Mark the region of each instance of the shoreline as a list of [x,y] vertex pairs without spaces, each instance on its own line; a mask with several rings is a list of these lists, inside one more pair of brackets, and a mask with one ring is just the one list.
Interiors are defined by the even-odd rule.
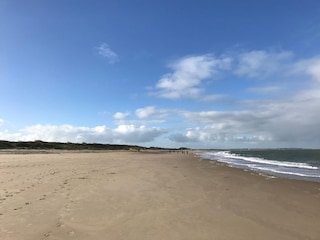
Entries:
[[0,239],[8,240],[25,239],[103,239],[107,236],[111,239],[246,239],[320,239],[319,223],[320,219],[320,183],[280,178],[269,178],[250,171],[230,167],[224,164],[195,156],[193,151],[188,154],[153,151],[132,152],[128,151],[69,152],[60,151],[52,154],[31,153],[25,154],[0,153]]
[[[226,166],[256,173],[274,178],[290,179],[294,180],[314,182],[320,183],[320,171],[319,166],[312,166],[305,162],[286,161],[276,160],[271,160],[263,158],[259,160],[264,161],[265,166],[255,166],[255,164],[260,163],[259,161],[255,162],[256,161],[245,160],[246,156],[239,155],[239,159],[246,163],[241,163],[233,162],[233,158],[226,157],[226,159],[219,159],[220,156],[216,156],[206,155],[212,152],[203,151],[201,152],[199,151],[195,153],[199,157],[210,161],[214,161],[225,164]],[[278,167],[283,166],[289,167],[286,169],[279,170],[273,167],[273,165]],[[306,173],[304,168],[309,168],[309,169],[313,168],[312,171],[318,171],[316,172],[310,172]],[[293,164],[307,165],[308,167],[303,166],[299,171],[295,170],[300,168],[299,167]],[[265,163],[270,161],[269,165]],[[282,165],[283,164],[290,164],[292,165]]]

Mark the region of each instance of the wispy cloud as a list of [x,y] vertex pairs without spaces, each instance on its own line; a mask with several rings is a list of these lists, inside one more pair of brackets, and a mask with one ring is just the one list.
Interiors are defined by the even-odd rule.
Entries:
[[146,107],[137,109],[135,113],[136,113],[136,116],[140,119],[149,120],[157,122],[162,122],[169,117],[171,117],[182,114],[180,113],[182,112],[178,109],[165,109],[157,108],[154,106],[148,106]]
[[258,87],[248,88],[247,91],[252,93],[259,94],[271,94],[276,93],[282,90],[282,88],[278,86],[266,86],[264,87]]
[[271,52],[260,50],[255,51],[249,51],[240,53],[226,54],[219,57],[215,57],[209,54],[184,57],[173,62],[169,66],[173,71],[162,76],[155,86],[155,90],[153,94],[161,98],[174,99],[181,99],[185,98],[209,101],[215,101],[223,99],[227,96],[222,94],[218,95],[211,95],[204,90],[203,83],[205,80],[214,79],[224,73],[235,78],[242,77],[256,79],[263,79],[288,70],[293,58],[293,53],[289,51]]
[[293,65],[291,67],[291,73],[296,74],[306,74],[312,77],[312,79],[318,81],[320,84],[320,56],[319,56],[312,58],[299,61]]
[[97,48],[98,54],[105,58],[110,64],[117,62],[119,60],[119,56],[112,50],[111,49],[107,43],[101,43]]
[[114,124],[119,125],[117,126],[123,125],[144,126],[161,125],[166,122],[167,117],[171,117],[169,116],[176,110],[172,109],[161,109],[157,108],[154,106],[147,106],[145,107],[136,109],[134,114],[132,114],[128,112],[118,112],[113,115],[114,121],[115,119]]
[[269,52],[261,50],[255,51],[250,51],[242,53],[237,56],[233,56],[236,60],[236,64],[234,70],[235,74],[257,79],[264,78],[280,71],[284,71],[284,67],[293,57],[293,53],[289,51],[273,52]]
[[172,99],[187,98],[198,98],[201,94],[203,92],[203,88],[201,86],[202,81],[208,79],[213,78],[221,70],[228,69],[230,65],[230,58],[224,57],[216,58],[210,55],[201,55],[197,56],[193,56],[185,57],[174,62],[169,67],[174,71],[171,73],[167,73],[157,82],[155,95],[164,98]]

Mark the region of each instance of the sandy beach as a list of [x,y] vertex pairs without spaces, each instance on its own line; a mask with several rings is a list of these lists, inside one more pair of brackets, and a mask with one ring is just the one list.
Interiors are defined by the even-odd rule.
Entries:
[[201,159],[188,154],[163,152],[114,152],[61,152],[18,154],[1,152],[0,157],[0,240],[70,239],[89,240],[111,239],[136,240],[154,239],[165,240],[236,239],[283,240],[320,239],[320,183],[293,180],[268,178],[254,173],[228,167],[218,163]]

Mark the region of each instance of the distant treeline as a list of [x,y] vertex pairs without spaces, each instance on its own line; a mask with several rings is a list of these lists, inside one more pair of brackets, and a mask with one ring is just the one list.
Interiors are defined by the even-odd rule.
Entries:
[[47,150],[53,149],[54,150],[138,150],[136,151],[145,150],[184,150],[188,149],[183,147],[178,149],[174,149],[155,147],[148,147],[150,148],[134,145],[128,145],[112,144],[90,143],[77,143],[65,142],[67,143],[59,142],[47,142],[39,140],[33,141],[16,141],[18,142],[0,140],[0,149],[16,149]]
[[93,143],[73,143],[69,142],[65,143],[59,142],[48,142],[42,141],[36,140],[38,141],[19,141],[15,142],[9,141],[0,141],[0,149],[46,149],[69,150],[129,150],[135,149],[137,150],[144,149],[146,148],[140,146],[126,145],[107,144]]

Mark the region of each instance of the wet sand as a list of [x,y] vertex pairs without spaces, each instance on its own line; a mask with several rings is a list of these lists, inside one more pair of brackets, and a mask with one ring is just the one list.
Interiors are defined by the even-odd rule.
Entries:
[[268,178],[249,172],[224,166],[213,161],[206,161],[188,154],[161,152],[94,152],[90,153],[64,152],[21,154],[6,153],[2,152],[0,156],[0,240],[68,239],[91,240],[119,239],[128,240],[160,239],[179,240],[221,239],[269,240],[320,239],[320,184],[294,180]]

